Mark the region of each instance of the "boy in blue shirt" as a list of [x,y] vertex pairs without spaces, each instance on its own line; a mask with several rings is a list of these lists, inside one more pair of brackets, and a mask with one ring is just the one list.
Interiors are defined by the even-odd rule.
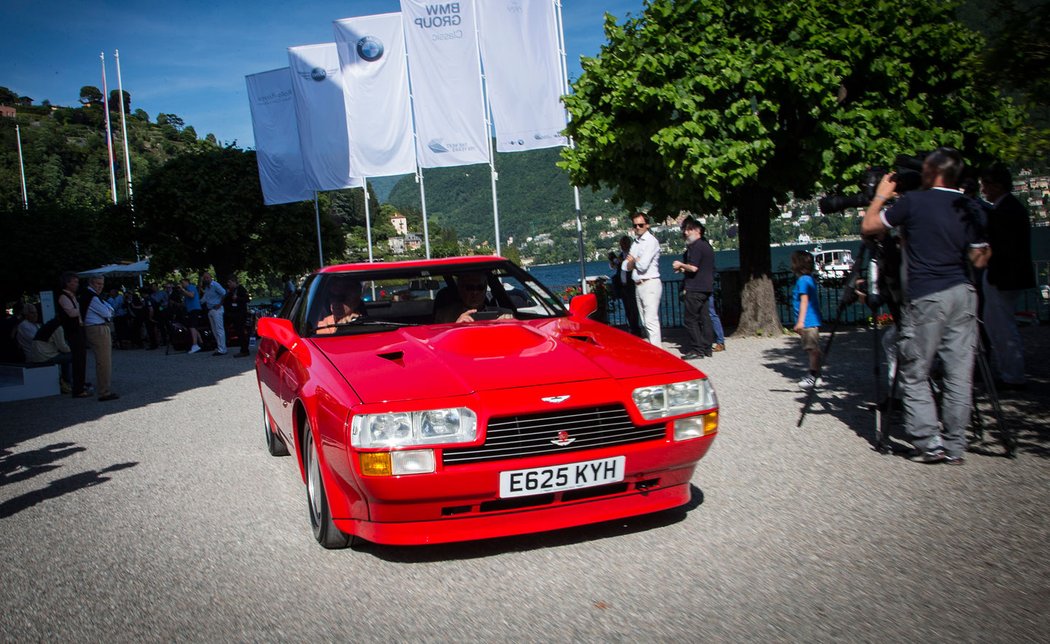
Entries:
[[816,386],[819,376],[822,354],[819,344],[819,329],[821,322],[819,309],[817,285],[812,275],[814,271],[814,260],[810,253],[803,251],[795,251],[791,257],[791,268],[797,279],[792,292],[792,304],[796,319],[793,330],[799,334],[802,346],[809,356],[809,373],[797,383],[803,389],[808,389]]

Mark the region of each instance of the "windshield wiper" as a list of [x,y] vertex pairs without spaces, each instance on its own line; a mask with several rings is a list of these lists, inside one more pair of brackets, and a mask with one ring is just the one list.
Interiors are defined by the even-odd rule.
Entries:
[[377,320],[361,317],[354,320],[335,324],[330,324],[317,327],[319,329],[345,328],[349,327],[366,326],[401,327],[419,326],[419,323],[411,323],[391,321]]

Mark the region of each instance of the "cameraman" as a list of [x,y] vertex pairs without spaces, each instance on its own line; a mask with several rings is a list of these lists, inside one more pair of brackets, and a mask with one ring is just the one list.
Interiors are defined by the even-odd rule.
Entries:
[[[981,208],[956,188],[964,166],[960,153],[952,148],[940,147],[926,156],[922,168],[922,189],[904,194],[884,214],[881,210],[887,201],[897,196],[894,174],[884,175],[862,220],[862,235],[882,237],[892,227],[901,231],[907,274],[907,302],[903,305],[899,344],[901,389],[904,399],[906,429],[917,452],[911,458],[915,462],[963,465],[966,445],[965,429],[970,419],[972,399],[972,375],[977,339],[977,297],[967,260],[979,269],[985,267],[991,252],[986,240]],[[942,359],[944,369],[942,411],[943,431],[939,430],[936,404],[928,381],[935,357]]]

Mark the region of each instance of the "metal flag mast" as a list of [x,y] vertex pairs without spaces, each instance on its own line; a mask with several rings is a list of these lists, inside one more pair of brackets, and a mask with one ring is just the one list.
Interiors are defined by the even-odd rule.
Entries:
[[106,128],[106,138],[111,189],[112,200],[114,204],[117,204],[117,199],[112,138],[110,118],[108,103],[108,89],[106,81],[106,75],[104,59],[104,52],[100,52],[100,59],[102,68],[103,98],[103,105]]
[[481,54],[479,23],[476,4],[472,4],[472,8],[475,31],[475,37],[482,82],[482,91],[485,126],[485,135],[489,143],[489,159],[493,208],[494,226],[496,249],[496,256],[501,255],[501,236],[499,224],[499,216],[497,186],[498,174],[495,168],[495,153],[492,129],[491,105],[488,92],[488,86],[483,65],[481,65],[482,52]]
[[[413,91],[412,86],[411,75],[407,74],[410,109],[412,124],[413,148],[416,155],[416,165],[415,180],[419,186],[421,203],[425,250],[425,254],[427,259],[431,258],[427,211],[423,170],[419,162],[418,134],[415,119],[415,108]],[[407,46],[405,49],[405,62],[406,70],[410,67]]]
[[126,186],[127,198],[132,209],[134,211],[133,189],[131,165],[129,151],[124,100],[124,92],[122,86],[122,81],[119,54],[119,50],[114,50],[114,56],[118,80],[118,91],[120,95],[120,113],[122,130],[126,180]]
[[[581,292],[585,294],[589,291],[586,276],[580,192],[578,186],[573,185],[575,210],[577,229],[577,235],[581,288]],[[558,28],[559,48],[562,64],[561,68],[565,94],[568,95],[570,89],[567,71],[567,55],[565,42],[561,0],[554,0],[556,11],[556,21]],[[569,137],[569,147],[574,148],[573,138]],[[569,115],[566,107],[566,123],[569,119]]]
[[317,235],[319,258],[319,268],[323,268],[324,264],[321,233],[320,223],[318,191],[314,190],[315,219]]
[[28,210],[28,202],[23,157],[19,126],[16,122],[15,126],[17,143],[21,181],[21,187],[23,199],[23,205],[25,210]]
[[366,221],[366,234],[368,245],[368,259],[369,263],[373,263],[373,248],[371,230],[370,217],[369,194],[367,184],[367,177],[362,177],[364,196],[364,206]]

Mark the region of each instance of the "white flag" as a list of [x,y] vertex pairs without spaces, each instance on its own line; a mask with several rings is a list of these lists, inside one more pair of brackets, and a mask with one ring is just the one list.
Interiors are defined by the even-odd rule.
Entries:
[[482,56],[489,99],[493,115],[498,152],[509,152],[563,146],[569,142],[559,133],[566,127],[566,114],[560,99],[564,89],[558,46],[558,29],[552,0],[480,1],[477,6]]
[[460,0],[453,2],[428,2],[420,0],[401,0],[401,4],[412,87],[412,100],[417,136],[417,156],[422,167],[445,167],[489,162],[489,140],[486,123],[474,13],[474,0]]
[[307,186],[299,142],[290,69],[286,67],[270,71],[245,76],[251,112],[259,176],[265,204],[271,205],[303,201],[313,198],[313,191]]
[[350,164],[356,175],[368,177],[415,173],[415,157],[404,36],[400,13],[391,13],[338,20],[334,23],[335,37],[346,93],[346,111],[350,142]]
[[351,172],[344,91],[336,44],[325,44],[290,47],[288,51],[301,151],[308,185],[315,190],[335,190],[345,188],[362,187],[363,181],[352,178],[361,175]]

